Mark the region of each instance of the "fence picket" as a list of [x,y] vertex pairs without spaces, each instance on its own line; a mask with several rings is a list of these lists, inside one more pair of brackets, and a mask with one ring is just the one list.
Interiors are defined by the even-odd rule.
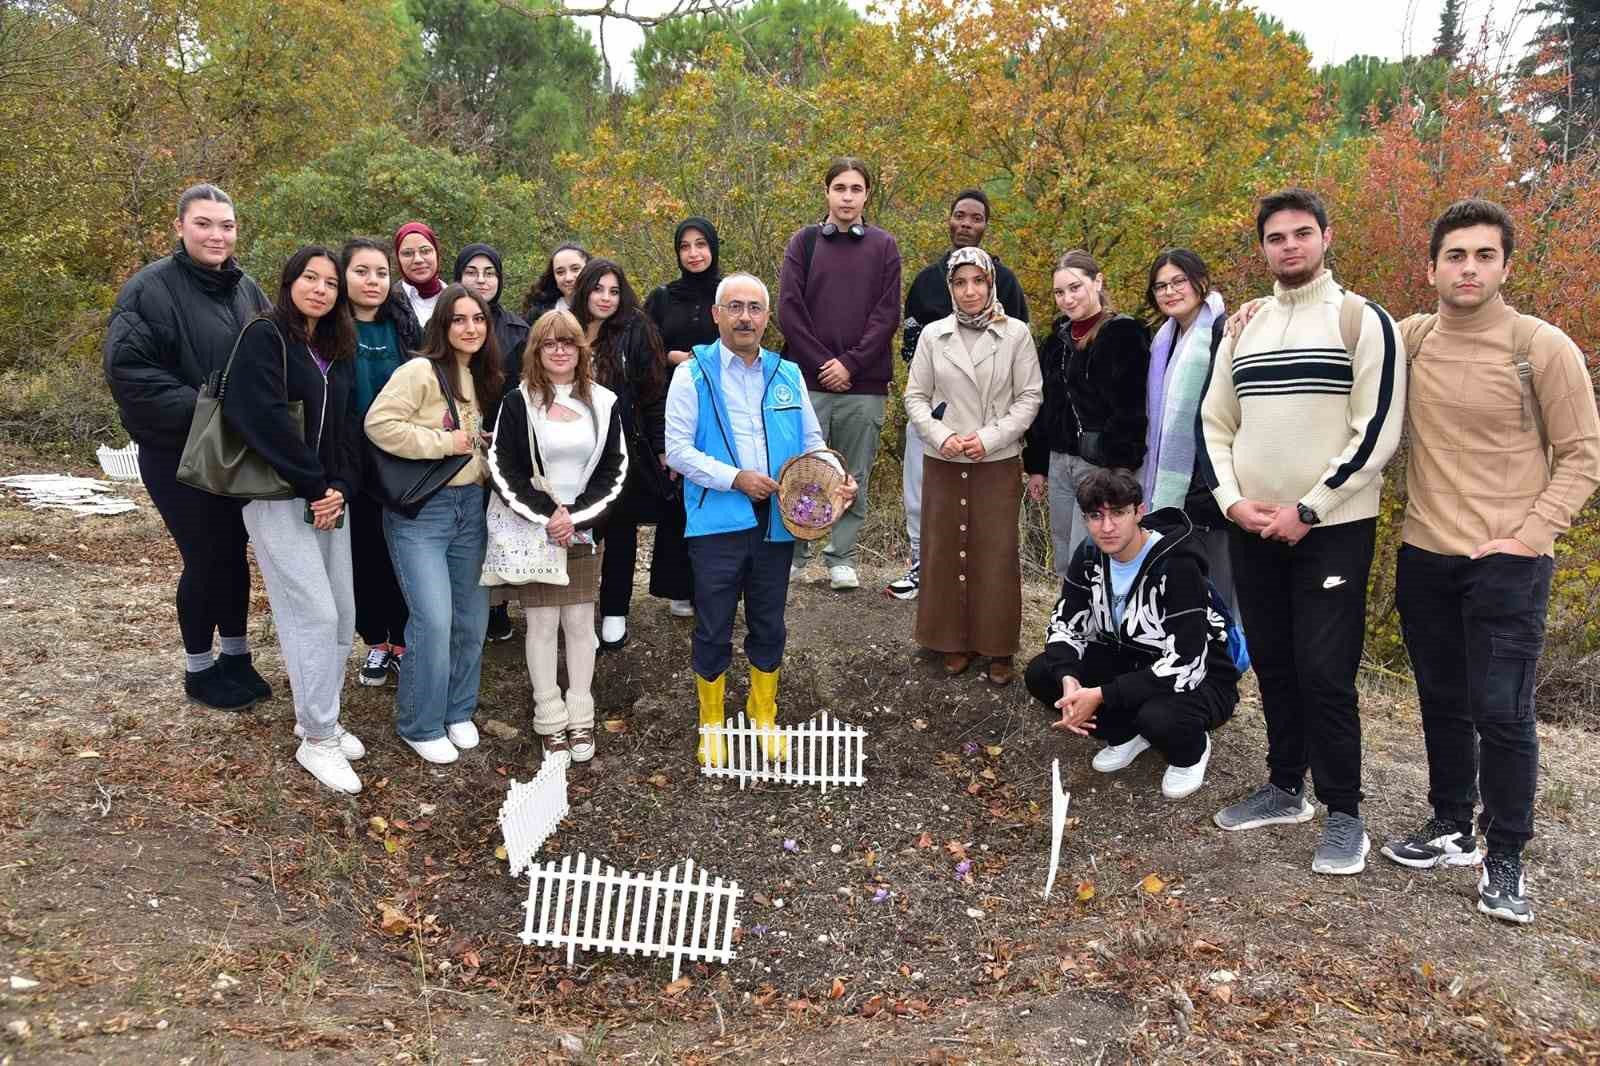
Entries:
[[[829,787],[865,785],[865,729],[841,721],[824,711],[819,717],[800,724],[765,729],[755,725],[742,713],[718,726],[701,726],[701,734],[723,740],[730,755],[723,766],[702,766],[703,776],[735,779],[741,791],[754,782],[820,786],[824,795]],[[787,747],[787,758],[778,762],[765,754],[769,744],[775,748]]]

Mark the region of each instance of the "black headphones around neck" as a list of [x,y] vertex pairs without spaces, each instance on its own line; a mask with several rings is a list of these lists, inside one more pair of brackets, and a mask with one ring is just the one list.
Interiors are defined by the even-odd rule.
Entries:
[[824,239],[832,240],[842,232],[857,240],[863,239],[866,233],[866,226],[860,221],[853,223],[846,229],[842,230],[833,221],[829,220],[823,223],[820,228],[820,234]]

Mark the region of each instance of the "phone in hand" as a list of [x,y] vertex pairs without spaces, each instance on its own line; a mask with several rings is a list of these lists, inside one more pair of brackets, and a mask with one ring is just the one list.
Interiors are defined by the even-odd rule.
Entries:
[[[315,524],[315,515],[308,500],[305,508],[304,515],[304,520],[306,524]],[[345,513],[342,508],[335,522],[335,528],[342,528],[344,524]]]

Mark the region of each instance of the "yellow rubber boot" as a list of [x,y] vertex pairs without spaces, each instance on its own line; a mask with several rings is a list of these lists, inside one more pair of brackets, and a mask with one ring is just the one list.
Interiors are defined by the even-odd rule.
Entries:
[[[704,726],[722,726],[725,722],[724,702],[725,698],[726,676],[725,672],[713,681],[708,681],[696,675],[696,683],[699,706],[699,725]],[[697,759],[702,766],[720,767],[728,764],[726,741],[723,737],[701,735],[697,749]]]
[[[776,729],[777,708],[776,700],[779,678],[779,671],[763,671],[752,666],[750,672],[750,682],[746,708],[747,715],[754,725],[761,729]],[[788,754],[788,739],[763,735],[760,739],[765,756],[771,761],[785,761]]]

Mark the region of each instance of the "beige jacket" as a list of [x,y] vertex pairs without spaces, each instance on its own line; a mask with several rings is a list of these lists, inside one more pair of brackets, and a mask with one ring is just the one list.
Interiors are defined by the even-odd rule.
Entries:
[[[381,449],[399,457],[414,459],[439,459],[455,454],[451,429],[447,427],[449,409],[431,360],[415,356],[394,372],[369,409],[364,425],[368,438]],[[460,385],[464,398],[456,404],[463,428],[475,441],[482,424],[482,413],[476,401],[471,374],[460,373]],[[449,484],[455,486],[483,483],[487,477],[487,469],[481,449],[475,448],[472,459]]]
[[1523,391],[1514,356],[1517,313],[1499,297],[1467,314],[1443,309],[1432,329],[1425,329],[1431,316],[1415,315],[1399,323],[1411,360],[1407,414],[1410,434],[1404,542],[1438,554],[1469,556],[1485,541],[1514,537],[1542,555],[1552,555],[1554,543],[1600,483],[1600,421],[1589,371],[1578,348],[1561,330],[1546,322],[1533,331],[1527,358],[1533,369],[1533,387],[1551,449],[1547,455],[1535,420],[1523,418]]
[[[1034,343],[1026,324],[1009,316],[985,329],[975,340],[970,355],[953,315],[927,325],[922,332],[910,367],[904,399],[908,422],[922,438],[929,454],[936,454],[949,435],[977,432],[985,450],[985,462],[1009,459],[1022,453],[1021,440],[1042,403],[1042,377]],[[932,411],[942,403],[946,405],[941,419],[934,419]],[[971,462],[964,455],[950,461]]]

